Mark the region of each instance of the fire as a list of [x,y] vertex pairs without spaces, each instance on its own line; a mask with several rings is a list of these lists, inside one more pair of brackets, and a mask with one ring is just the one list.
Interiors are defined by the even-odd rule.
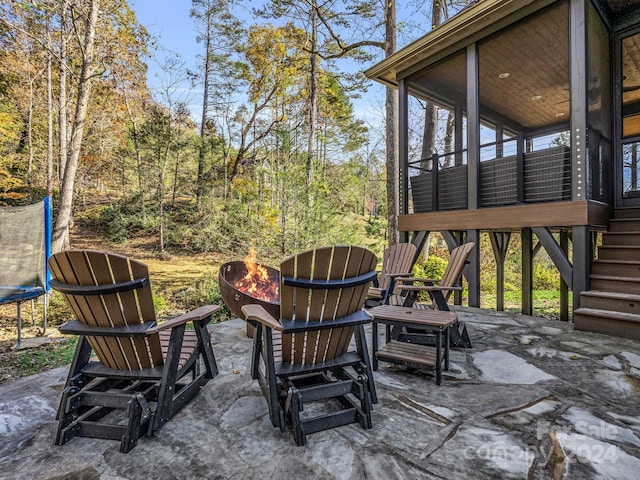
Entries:
[[255,248],[251,247],[249,252],[244,261],[247,272],[243,278],[237,281],[235,287],[250,296],[262,301],[271,302],[277,302],[279,299],[278,283],[270,278],[266,267],[258,264],[256,260],[257,256]]

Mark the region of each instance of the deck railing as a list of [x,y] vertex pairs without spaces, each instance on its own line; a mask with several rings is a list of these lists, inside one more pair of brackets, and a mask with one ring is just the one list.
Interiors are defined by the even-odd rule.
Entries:
[[[571,160],[569,147],[557,146],[525,152],[524,143],[520,137],[515,139],[483,145],[481,149],[481,160],[479,164],[477,193],[479,207],[496,207],[517,204],[571,200]],[[468,181],[468,167],[465,160],[466,155],[453,152],[444,156],[434,155],[428,169],[423,166],[428,162],[412,162],[409,169],[414,173],[410,178],[411,195],[414,213],[448,210],[468,209],[469,186]],[[459,162],[447,161],[454,157]]]

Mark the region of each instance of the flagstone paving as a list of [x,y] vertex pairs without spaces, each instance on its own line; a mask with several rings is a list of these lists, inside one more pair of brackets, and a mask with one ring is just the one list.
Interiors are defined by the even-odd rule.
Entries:
[[640,342],[573,330],[573,325],[541,318],[464,308],[457,311],[469,328],[473,349],[452,349],[450,372],[444,372],[442,385],[436,387],[433,374],[384,365],[374,374],[379,400],[373,410],[373,428],[366,431],[356,424],[310,435],[306,447],[297,447],[291,434],[272,428],[258,384],[249,375],[251,340],[245,336],[245,323],[238,319],[211,326],[220,374],[202,389],[201,393],[154,436],[144,437],[129,454],[118,453],[119,442],[78,437],[62,447],[54,445],[56,409],[67,369],[60,368],[0,385],[0,479],[200,479],[304,478],[333,479],[494,479],[637,479],[640,466]]

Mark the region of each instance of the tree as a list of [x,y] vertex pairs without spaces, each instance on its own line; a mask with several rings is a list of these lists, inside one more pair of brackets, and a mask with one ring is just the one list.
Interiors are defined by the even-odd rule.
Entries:
[[[207,127],[209,120],[209,112],[212,101],[212,86],[215,66],[226,62],[235,51],[240,37],[240,22],[231,14],[229,7],[231,2],[227,0],[192,0],[192,6],[191,15],[200,27],[200,32],[197,40],[204,43],[204,54],[202,71],[203,99],[200,123],[200,142],[198,154],[198,171],[196,197],[196,205],[200,208],[206,176],[205,171],[206,150],[207,142],[205,137],[209,134]],[[223,76],[227,71],[223,70],[217,74]]]
[[62,183],[60,200],[53,233],[52,247],[54,252],[61,251],[69,247],[68,231],[72,212],[73,192],[77,168],[80,156],[84,129],[86,124],[87,110],[93,81],[98,72],[95,70],[94,59],[94,54],[97,23],[100,10],[100,0],[89,0],[89,11],[84,13],[84,38],[82,46],[81,71],[78,79],[76,108],[71,133],[71,140],[69,154]]

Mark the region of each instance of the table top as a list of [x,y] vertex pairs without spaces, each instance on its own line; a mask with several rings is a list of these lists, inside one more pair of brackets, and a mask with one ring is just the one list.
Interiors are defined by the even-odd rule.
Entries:
[[447,327],[453,324],[457,321],[457,315],[455,312],[425,309],[417,309],[409,307],[385,305],[380,305],[366,311],[373,317],[373,321],[383,322],[388,321],[402,323],[440,327]]

